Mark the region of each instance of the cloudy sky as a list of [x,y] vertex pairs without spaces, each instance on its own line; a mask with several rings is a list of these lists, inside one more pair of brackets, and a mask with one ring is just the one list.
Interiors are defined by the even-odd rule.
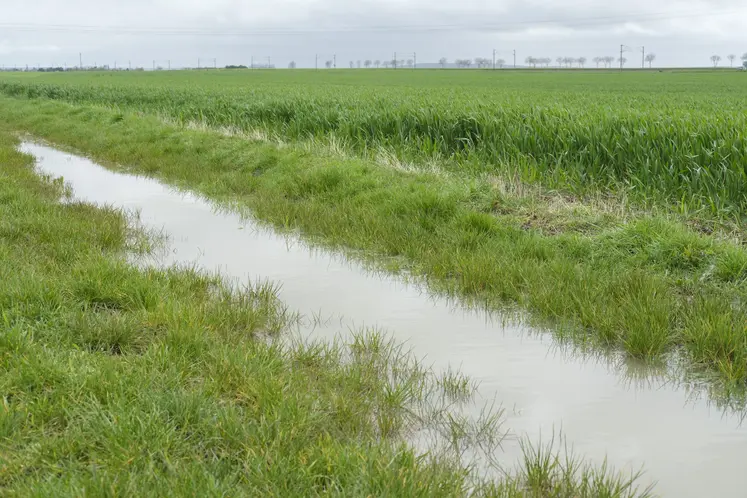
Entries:
[[620,43],[632,48],[626,57],[640,61],[640,47],[657,54],[657,66],[708,66],[711,54],[720,54],[728,66],[727,55],[747,53],[747,0],[631,0],[613,3],[608,0],[268,0],[0,0],[0,62],[3,66],[76,65],[82,52],[84,65],[115,64],[151,67],[154,59],[158,65],[195,66],[200,58],[206,64],[216,58],[219,65],[248,64],[252,56],[284,67],[292,59],[301,67],[313,67],[317,53],[321,62],[337,56],[338,67],[346,66],[350,60],[391,59],[394,52],[403,59],[416,52],[418,62],[436,62],[440,57],[455,58],[492,57],[492,49],[498,50],[498,57],[511,61],[514,48],[520,63],[528,56],[555,58],[559,56],[587,57],[619,55]]

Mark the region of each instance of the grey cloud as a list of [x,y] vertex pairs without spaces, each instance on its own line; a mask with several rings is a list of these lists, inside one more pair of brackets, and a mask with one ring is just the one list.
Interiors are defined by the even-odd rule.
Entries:
[[[395,51],[418,52],[418,59],[434,61],[443,55],[450,58],[485,56],[498,46],[502,53],[516,49],[522,56],[593,55],[613,53],[620,44],[651,46],[662,65],[706,65],[711,53],[747,52],[747,8],[742,0],[633,0],[612,5],[606,0],[463,0],[457,3],[440,0],[277,0],[270,2],[227,0],[132,0],[125,2],[110,0],[70,0],[64,3],[54,0],[31,0],[6,6],[0,25],[0,61],[7,64],[44,59],[43,64],[77,63],[78,52],[84,52],[89,63],[134,60],[137,65],[148,65],[153,59],[174,61],[174,65],[194,65],[198,57],[216,57],[223,63],[247,63],[251,55],[270,56],[281,66],[291,59],[310,67],[317,52],[325,59],[337,54],[341,61],[389,57]],[[88,27],[74,30],[73,25]]]

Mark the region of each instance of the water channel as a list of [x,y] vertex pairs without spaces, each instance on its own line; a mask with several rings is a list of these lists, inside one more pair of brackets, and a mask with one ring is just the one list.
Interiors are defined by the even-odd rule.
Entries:
[[[386,331],[438,370],[452,366],[479,382],[478,404],[499,403],[506,409],[505,426],[514,436],[527,436],[536,441],[560,430],[578,455],[600,463],[605,457],[618,470],[646,470],[640,484],[655,482],[657,495],[679,497],[747,497],[747,426],[738,414],[725,412],[704,399],[693,399],[687,390],[663,376],[647,373],[643,366],[627,361],[613,362],[570,354],[556,344],[550,333],[539,333],[519,324],[506,323],[484,312],[466,309],[442,297],[429,294],[421,285],[403,282],[400,278],[372,272],[338,254],[309,247],[295,236],[279,234],[237,213],[226,213],[198,196],[181,192],[148,178],[113,172],[86,159],[27,141],[20,149],[37,157],[38,170],[54,177],[63,177],[76,199],[136,211],[144,228],[162,231],[169,238],[159,264],[193,264],[235,280],[270,280],[281,285],[280,298],[289,308],[307,316],[320,315],[332,318],[314,329],[313,334],[330,337],[368,325]],[[504,441],[502,459],[510,463],[520,454],[516,437]]]

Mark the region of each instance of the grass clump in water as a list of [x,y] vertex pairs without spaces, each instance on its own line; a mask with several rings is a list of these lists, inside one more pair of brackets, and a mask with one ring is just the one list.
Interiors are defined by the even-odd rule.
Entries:
[[609,469],[606,462],[597,467],[590,466],[574,455],[568,447],[559,445],[554,436],[548,443],[535,445],[525,439],[521,443],[523,457],[516,471],[501,482],[488,485],[489,495],[508,498],[531,497],[564,498],[568,497],[591,498],[618,498],[632,496],[652,496],[653,487],[640,491],[636,483],[641,474],[633,473],[627,478],[621,477]]

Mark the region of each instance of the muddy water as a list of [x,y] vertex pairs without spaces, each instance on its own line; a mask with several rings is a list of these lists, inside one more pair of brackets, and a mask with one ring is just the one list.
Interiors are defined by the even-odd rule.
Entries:
[[[738,416],[725,414],[705,401],[692,400],[686,391],[656,376],[642,377],[641,366],[631,363],[616,364],[575,357],[558,350],[549,334],[537,334],[520,326],[508,326],[479,313],[463,310],[444,299],[431,296],[417,286],[404,284],[395,278],[372,274],[339,256],[310,249],[297,240],[276,234],[236,215],[217,212],[212,205],[194,196],[182,194],[153,180],[111,172],[87,160],[43,146],[25,143],[21,150],[37,156],[40,171],[66,180],[77,199],[139,211],[144,226],[162,230],[169,236],[169,250],[161,263],[191,263],[242,280],[267,279],[282,284],[280,298],[292,308],[308,316],[321,315],[328,318],[315,333],[324,335],[345,332],[350,327],[373,326],[388,331],[437,368],[455,366],[480,383],[479,395],[486,404],[496,401],[506,407],[506,425],[515,435],[527,435],[535,441],[561,429],[575,453],[600,462],[606,457],[615,468],[647,470],[641,483],[657,482],[656,491],[663,496],[692,497],[712,496],[747,497],[747,430]],[[512,461],[519,454],[515,440],[504,443],[505,461]]]

